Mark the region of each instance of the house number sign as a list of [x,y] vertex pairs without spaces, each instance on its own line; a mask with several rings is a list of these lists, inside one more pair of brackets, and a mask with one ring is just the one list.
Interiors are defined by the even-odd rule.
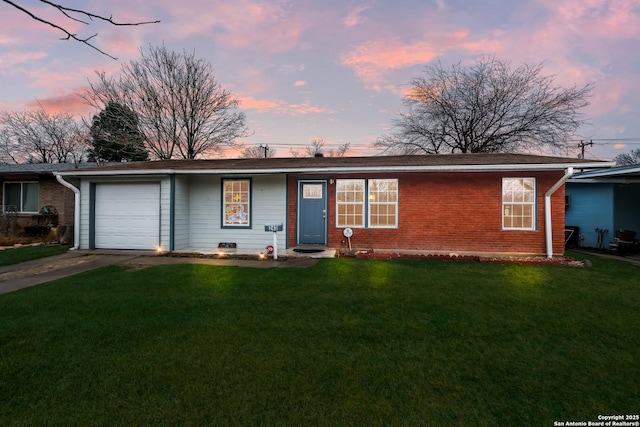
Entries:
[[273,232],[273,259],[276,260],[278,259],[277,244],[277,232],[279,231],[283,231],[283,223],[278,223],[280,224],[265,224],[265,232]]

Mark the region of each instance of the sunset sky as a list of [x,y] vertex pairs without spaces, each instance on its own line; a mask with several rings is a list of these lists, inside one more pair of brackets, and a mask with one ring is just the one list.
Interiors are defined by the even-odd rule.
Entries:
[[595,146],[586,148],[587,159],[607,159],[640,147],[640,0],[502,0],[478,1],[456,0],[281,0],[182,0],[115,0],[107,1],[58,0],[65,5],[112,17],[118,23],[159,19],[162,23],[133,27],[114,27],[94,21],[90,26],[64,20],[62,16],[36,0],[25,0],[17,2],[85,37],[98,33],[93,42],[101,49],[119,59],[113,60],[77,42],[59,40],[64,34],[35,21],[4,2],[0,2],[0,110],[24,110],[39,102],[50,112],[64,111],[89,118],[97,112],[83,104],[78,95],[95,76],[95,71],[117,74],[122,64],[140,57],[139,48],[164,44],[169,50],[193,52],[213,65],[218,82],[240,99],[253,135],[243,141],[248,145],[269,145],[277,150],[277,156],[288,156],[290,149],[301,149],[317,138],[326,141],[328,150],[350,142],[349,155],[376,155],[370,144],[390,130],[391,121],[402,108],[401,98],[411,78],[421,75],[425,65],[438,60],[448,68],[455,63],[470,64],[483,55],[492,55],[513,65],[544,62],[544,75],[554,75],[556,84],[568,86],[595,82],[591,105],[584,110],[592,124],[579,129],[571,157],[578,155],[580,140],[593,140]]

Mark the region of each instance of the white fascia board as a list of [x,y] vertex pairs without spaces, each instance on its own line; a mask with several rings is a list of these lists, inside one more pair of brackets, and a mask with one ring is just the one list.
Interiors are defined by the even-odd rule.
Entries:
[[81,176],[115,176],[168,175],[178,174],[185,175],[247,175],[293,173],[312,173],[321,174],[338,173],[417,172],[500,172],[548,170],[564,170],[570,167],[577,169],[607,168],[613,166],[616,162],[601,162],[597,163],[566,163],[544,164],[503,164],[481,165],[447,165],[425,166],[395,166],[383,167],[379,166],[341,167],[274,168],[270,169],[158,169],[86,171],[63,172],[59,175]]
[[576,180],[583,179],[597,178],[604,177],[624,177],[629,174],[634,173],[640,173],[640,167],[636,168],[629,168],[623,169],[615,168],[611,170],[602,170],[585,172],[584,174],[580,174],[575,177]]
[[175,174],[175,170],[168,170],[154,169],[146,170],[140,169],[142,170],[120,170],[110,171],[106,170],[100,171],[80,171],[60,173],[57,175],[79,177],[101,177],[124,176],[141,176],[160,177]]
[[574,184],[592,184],[596,183],[603,184],[623,184],[640,183],[640,178],[633,178],[617,177],[612,178],[573,178],[567,181],[568,182]]

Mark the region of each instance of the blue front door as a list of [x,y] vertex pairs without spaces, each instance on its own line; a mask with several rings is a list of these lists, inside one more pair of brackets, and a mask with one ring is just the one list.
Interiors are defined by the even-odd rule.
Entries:
[[301,245],[326,245],[326,220],[327,197],[326,193],[327,187],[326,181],[300,181],[298,192],[298,234],[297,243]]

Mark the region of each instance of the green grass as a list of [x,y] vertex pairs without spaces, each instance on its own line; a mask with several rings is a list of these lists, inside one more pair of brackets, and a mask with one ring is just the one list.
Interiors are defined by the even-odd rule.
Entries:
[[39,246],[29,246],[17,248],[10,248],[0,251],[0,266],[10,265],[32,260],[66,253],[70,246],[58,245],[41,245]]
[[555,421],[597,420],[598,414],[631,414],[640,411],[640,266],[578,254],[593,261],[593,268],[413,260],[328,259],[309,269],[258,269],[196,265],[159,266],[134,272],[114,266],[0,296],[0,425],[128,425],[459,425],[550,426]]

